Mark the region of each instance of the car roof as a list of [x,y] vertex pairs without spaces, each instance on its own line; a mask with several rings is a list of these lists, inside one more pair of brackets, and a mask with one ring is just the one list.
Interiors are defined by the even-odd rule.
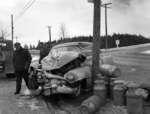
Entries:
[[83,45],[85,44],[90,46],[87,47],[92,46],[92,43],[90,42],[69,42],[67,43],[58,44],[52,48],[57,48],[61,47],[70,46]]

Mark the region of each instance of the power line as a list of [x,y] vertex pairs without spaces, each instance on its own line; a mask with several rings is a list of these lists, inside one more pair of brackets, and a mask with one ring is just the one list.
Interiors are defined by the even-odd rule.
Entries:
[[18,15],[18,17],[17,15],[14,21],[16,21],[23,16],[28,9],[34,4],[36,0],[31,0],[26,4],[25,5],[22,10]]
[[[29,8],[34,4],[36,0],[31,0],[25,4],[21,12],[17,15],[13,21],[14,25],[18,19],[22,17]],[[10,25],[7,27],[6,28],[7,30]],[[8,34],[11,35],[11,33]]]

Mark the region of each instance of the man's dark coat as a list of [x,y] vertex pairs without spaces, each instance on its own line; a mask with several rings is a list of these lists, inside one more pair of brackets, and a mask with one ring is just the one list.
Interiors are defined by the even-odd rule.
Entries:
[[31,58],[32,59],[30,54],[28,50],[23,48],[19,49],[21,50],[14,51],[13,60],[15,71],[21,71],[28,70],[29,66],[31,62]]

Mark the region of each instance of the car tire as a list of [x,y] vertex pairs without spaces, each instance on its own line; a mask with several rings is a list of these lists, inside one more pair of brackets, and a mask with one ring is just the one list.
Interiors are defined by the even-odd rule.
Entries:
[[32,90],[34,90],[38,89],[39,85],[37,81],[37,79],[35,75],[30,76],[32,75],[30,73],[29,75],[28,84],[28,88]]

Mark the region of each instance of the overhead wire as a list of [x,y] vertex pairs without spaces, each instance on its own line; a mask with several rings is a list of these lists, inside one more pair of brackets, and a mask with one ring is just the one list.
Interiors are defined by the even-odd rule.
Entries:
[[[14,20],[14,25],[18,19],[22,17],[29,8],[34,4],[36,0],[31,0],[27,2],[22,9],[22,11],[16,16]],[[7,28],[6,26],[6,29],[10,26],[10,24]],[[11,35],[11,33],[8,34]]]
[[20,13],[15,17],[14,22],[14,23],[25,14],[26,11],[34,4],[36,0],[31,0],[26,4],[25,5]]

